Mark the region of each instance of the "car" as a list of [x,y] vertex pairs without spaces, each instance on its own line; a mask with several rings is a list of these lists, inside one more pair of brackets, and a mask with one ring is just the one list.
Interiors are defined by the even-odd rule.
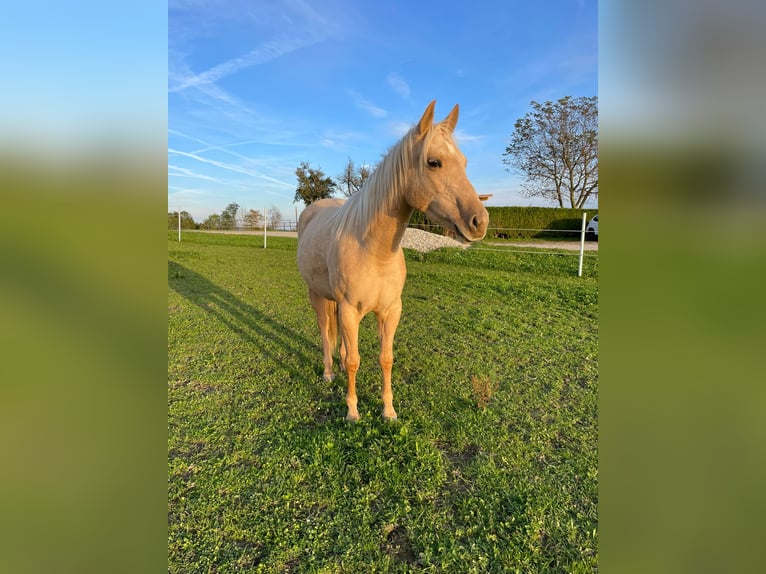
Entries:
[[587,225],[586,230],[586,238],[589,240],[593,240],[598,241],[598,215],[595,215],[590,221]]

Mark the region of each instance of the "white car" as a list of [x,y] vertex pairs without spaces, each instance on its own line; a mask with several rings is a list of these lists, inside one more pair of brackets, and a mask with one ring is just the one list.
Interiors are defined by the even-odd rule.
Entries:
[[590,221],[587,225],[586,230],[586,239],[598,241],[598,215],[595,215]]

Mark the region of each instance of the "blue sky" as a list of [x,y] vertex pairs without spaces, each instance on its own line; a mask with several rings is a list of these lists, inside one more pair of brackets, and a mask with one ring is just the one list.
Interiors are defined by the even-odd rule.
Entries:
[[164,5],[153,0],[134,0],[129,3],[98,0],[79,0],[73,3],[47,0],[32,2],[4,2],[0,22],[0,66],[4,79],[0,99],[0,152],[16,153],[22,151],[38,161],[75,156],[89,157],[90,153],[135,146],[144,154],[164,153],[167,116],[165,93],[167,70],[167,13]]
[[468,159],[468,175],[478,192],[493,194],[487,205],[547,205],[519,194],[520,176],[507,172],[501,160],[517,119],[529,111],[529,101],[597,95],[597,3],[591,0],[438,2],[405,0],[370,2],[347,0],[170,0],[168,18],[168,209],[189,211],[197,222],[235,202],[245,209],[279,208],[285,219],[295,219],[295,169],[304,160],[335,178],[348,162],[374,164],[420,117],[429,101],[437,99],[436,118],[444,118],[456,102],[461,107],[455,138]]

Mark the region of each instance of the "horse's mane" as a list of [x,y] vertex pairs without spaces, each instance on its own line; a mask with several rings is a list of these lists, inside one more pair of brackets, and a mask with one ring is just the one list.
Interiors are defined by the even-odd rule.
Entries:
[[[396,144],[390,148],[382,160],[361,189],[352,195],[335,214],[332,222],[338,239],[347,234],[354,233],[362,237],[367,235],[371,225],[382,215],[394,209],[400,201],[405,189],[407,175],[414,170],[423,170],[423,162],[418,162],[415,156],[415,148],[419,141],[418,126],[416,125]],[[427,150],[433,137],[443,129],[441,124],[434,124],[427,130],[420,149]]]

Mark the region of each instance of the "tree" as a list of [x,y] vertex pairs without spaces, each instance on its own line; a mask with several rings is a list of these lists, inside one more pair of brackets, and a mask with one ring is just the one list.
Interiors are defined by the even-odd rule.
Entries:
[[569,206],[573,208],[581,208],[587,199],[598,195],[598,119],[597,96],[574,98],[567,96],[554,103],[547,101],[543,104],[531,101],[532,111],[516,121],[511,143],[506,147],[503,163],[516,169],[526,176],[527,182],[521,185],[525,195],[541,197],[558,203],[559,207]]
[[348,197],[362,188],[374,169],[375,168],[364,164],[358,167],[355,166],[353,160],[349,157],[348,163],[341,174],[336,177],[340,188],[343,194]]
[[282,220],[283,217],[282,214],[274,204],[267,212],[268,214],[268,219],[269,225],[273,230],[277,227]]
[[246,228],[253,229],[257,228],[261,226],[264,218],[260,212],[256,210],[250,209],[244,217],[244,225]]
[[294,202],[303,201],[307,206],[317,200],[332,197],[337,184],[331,178],[326,176],[320,168],[314,169],[310,167],[308,162],[302,162],[295,172],[298,180],[298,185],[295,195]]
[[204,229],[221,229],[222,225],[221,224],[221,216],[218,214],[212,214],[202,223],[201,227]]
[[[194,221],[191,215],[186,211],[181,211],[181,229],[197,229],[198,225]],[[168,229],[178,229],[178,212],[168,212]]]
[[221,226],[225,229],[236,229],[236,214],[240,207],[237,203],[231,203],[220,213]]

